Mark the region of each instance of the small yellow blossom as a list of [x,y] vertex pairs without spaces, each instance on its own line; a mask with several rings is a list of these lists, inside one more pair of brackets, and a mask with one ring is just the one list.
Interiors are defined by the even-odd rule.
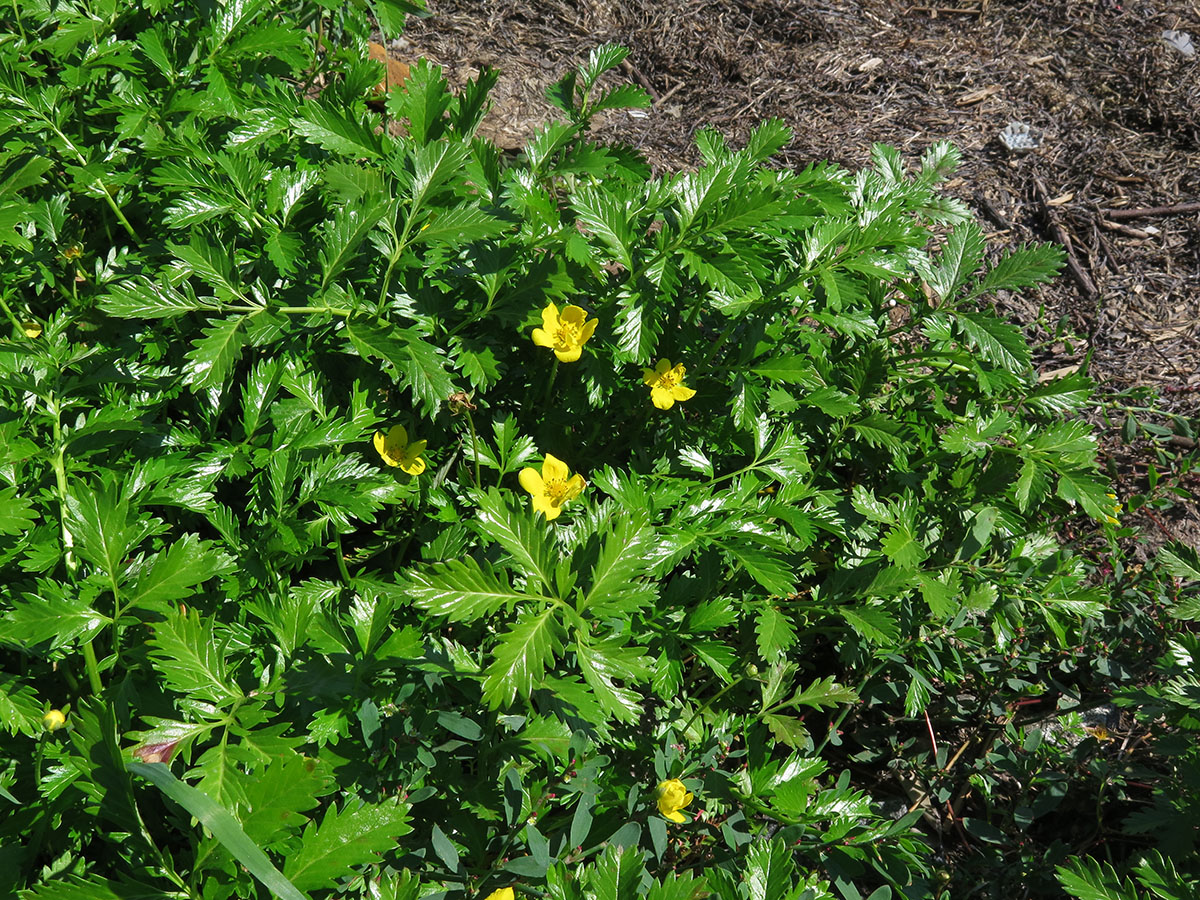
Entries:
[[514,890],[510,887],[505,887],[492,892],[485,900],[514,900]]
[[426,461],[421,455],[425,450],[427,442],[423,440],[409,443],[406,430],[403,426],[395,425],[387,433],[377,432],[374,437],[374,445],[386,464],[393,466],[398,466],[409,475],[419,475],[426,470]]
[[693,799],[693,794],[687,790],[682,781],[678,779],[670,779],[660,783],[657,792],[658,797],[657,801],[658,809],[663,816],[673,822],[682,823],[686,821],[686,817],[679,810],[689,805]]
[[1118,501],[1115,493],[1107,493],[1106,495],[1111,502],[1108,507],[1111,511],[1106,515],[1106,519],[1109,524],[1119,525],[1119,517],[1122,512],[1122,506]]
[[66,718],[63,712],[57,709],[50,709],[44,716],[42,720],[43,727],[46,731],[53,732],[65,726]]
[[579,495],[587,484],[579,474],[571,475],[568,466],[562,461],[547,452],[540,473],[532,467],[524,467],[519,475],[519,483],[532,497],[532,505],[535,512],[540,512],[549,520],[553,520],[560,514],[562,505]]
[[43,332],[42,326],[38,322],[31,320],[21,322],[21,328],[26,337],[33,339],[38,338]]
[[682,363],[672,367],[669,359],[659,359],[655,369],[643,369],[644,384],[651,386],[651,400],[658,409],[668,410],[678,401],[686,401],[693,397],[697,391],[682,385],[686,370]]
[[558,360],[562,362],[574,362],[580,358],[583,346],[595,331],[597,320],[585,321],[587,312],[579,306],[567,305],[560,314],[555,304],[549,303],[542,312],[543,327],[533,329],[532,340],[536,345],[553,349]]

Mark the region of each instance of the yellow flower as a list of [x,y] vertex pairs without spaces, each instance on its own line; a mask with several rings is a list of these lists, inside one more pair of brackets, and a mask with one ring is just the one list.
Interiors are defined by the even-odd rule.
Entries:
[[1119,516],[1122,511],[1122,506],[1117,500],[1115,493],[1107,493],[1106,495],[1112,502],[1109,506],[1111,512],[1105,516],[1108,524],[1119,525]]
[[61,728],[65,725],[66,719],[64,713],[57,709],[51,709],[43,717],[42,722],[44,729],[51,732],[55,731]]
[[532,467],[524,467],[519,475],[519,483],[532,497],[533,511],[543,513],[547,520],[553,520],[560,514],[562,505],[580,494],[584,488],[586,483],[579,474],[570,475],[570,470],[566,464],[547,452],[540,473]]
[[679,810],[689,805],[693,799],[693,794],[687,790],[683,783],[678,779],[670,779],[660,783],[657,792],[658,797],[657,801],[658,809],[663,816],[671,821],[678,823],[686,822],[686,818]]
[[41,335],[43,331],[42,326],[36,321],[30,320],[21,322],[21,328],[26,337],[31,339],[35,339]]
[[543,327],[533,329],[532,340],[536,345],[553,349],[558,360],[562,362],[574,362],[580,358],[583,346],[595,331],[597,320],[586,321],[586,311],[579,306],[567,305],[560,314],[555,304],[551,303],[542,312]]
[[408,474],[417,476],[426,470],[426,462],[421,455],[425,450],[427,442],[423,440],[409,443],[406,430],[403,426],[395,425],[387,433],[377,432],[374,437],[374,445],[386,464],[393,466],[398,466]]
[[514,900],[514,890],[510,887],[505,887],[492,892],[485,900]]
[[686,401],[695,395],[695,390],[686,387],[682,384],[686,371],[683,364],[677,364],[672,368],[669,359],[659,359],[655,369],[643,369],[644,384],[651,386],[651,400],[658,409],[668,410],[678,401]]

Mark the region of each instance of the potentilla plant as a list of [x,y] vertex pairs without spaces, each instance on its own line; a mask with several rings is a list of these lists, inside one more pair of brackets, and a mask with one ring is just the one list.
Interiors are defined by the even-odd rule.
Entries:
[[[879,145],[862,173],[819,163],[799,172],[768,167],[790,133],[769,120],[738,150],[702,129],[697,170],[653,178],[639,153],[588,134],[596,112],[649,103],[641,89],[604,82],[626,51],[604,45],[548,92],[564,116],[542,127],[515,161],[475,134],[497,75],[488,69],[455,94],[436,65],[419,62],[379,115],[365,104],[381,73],[362,50],[368,22],[355,8],[248,4],[167,10],[161,3],[13,7],[0,42],[2,308],[13,328],[0,350],[3,597],[0,804],[8,804],[0,883],[26,897],[465,896],[807,898],[933,894],[918,810],[893,820],[871,798],[876,782],[845,766],[855,720],[865,710],[908,721],[974,673],[972,656],[1028,639],[1061,644],[1107,601],[1054,532],[1064,517],[1112,515],[1088,427],[1071,417],[1089,398],[1083,377],[1038,384],[1021,330],[996,318],[987,298],[1050,279],[1063,259],[1054,247],[1024,247],[985,266],[985,241],[963,205],[936,192],[959,153],[939,142],[909,172],[897,151]],[[389,34],[410,4],[369,4]]]

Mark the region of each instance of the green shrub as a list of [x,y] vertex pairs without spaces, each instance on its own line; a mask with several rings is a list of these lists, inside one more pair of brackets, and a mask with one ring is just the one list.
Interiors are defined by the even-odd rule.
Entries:
[[[3,884],[27,897],[297,897],[302,892],[391,898],[502,891],[553,897],[758,898],[932,896],[939,890],[918,807],[893,819],[871,796],[878,783],[853,765],[873,727],[924,734],[926,708],[977,689],[1013,693],[1019,647],[1044,667],[1108,601],[1055,528],[1080,510],[1103,523],[1115,520],[1087,426],[1071,417],[1089,398],[1082,376],[1039,384],[1021,331],[996,317],[987,298],[1050,279],[1063,260],[1056,248],[1027,246],[986,265],[983,235],[961,204],[937,193],[959,154],[945,142],[928,148],[914,172],[884,145],[859,174],[821,163],[795,173],[766,165],[790,134],[772,120],[735,151],[713,130],[698,131],[699,169],[655,178],[637,152],[588,137],[596,112],[649,103],[640,89],[604,80],[625,52],[604,46],[549,91],[564,117],[541,128],[517,160],[476,136],[494,71],[452,94],[437,66],[419,63],[379,116],[364,103],[381,72],[361,51],[367,22],[356,9],[276,8],[263,1],[176,8],[108,4],[14,7],[0,40],[0,240],[7,254],[0,291],[13,336],[0,346],[3,624]],[[370,7],[391,33],[408,4]]]

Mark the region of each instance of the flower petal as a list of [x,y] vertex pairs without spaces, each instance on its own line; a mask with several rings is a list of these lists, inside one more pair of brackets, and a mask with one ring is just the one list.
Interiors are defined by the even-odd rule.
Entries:
[[655,370],[660,376],[666,373],[672,368],[669,360],[661,357],[656,364]]
[[567,305],[558,316],[562,322],[579,326],[583,324],[587,314],[583,308],[573,305]]
[[680,384],[676,384],[671,390],[674,399],[678,401],[685,401],[691,399],[696,393],[696,391]]
[[664,817],[673,822],[678,823],[683,823],[687,821],[686,816],[678,811],[667,813],[663,813]]
[[584,323],[579,341],[580,344],[586,343],[594,333],[596,329],[598,321],[596,318]]
[[399,463],[402,470],[409,475],[416,476],[424,472],[426,468],[426,461],[422,457],[409,454],[404,457]]
[[558,330],[560,316],[557,308],[554,303],[549,303],[541,312],[544,331],[553,332]]
[[389,431],[387,437],[388,444],[393,446],[402,451],[408,444],[408,436],[406,428],[401,425],[395,425]]
[[586,486],[586,481],[579,475],[575,473],[566,483],[564,495],[564,502],[575,498],[583,491]]
[[570,471],[566,463],[553,456],[552,454],[546,453],[542,469],[542,477],[544,481],[561,480],[565,481],[569,477]]
[[518,478],[521,487],[533,496],[536,504],[537,498],[545,496],[545,488],[542,475],[535,469],[531,467],[525,467],[520,472]]
[[549,332],[541,328],[535,328],[532,333],[532,341],[538,346],[551,348],[555,346],[555,341]]
[[651,389],[651,397],[653,405],[662,410],[668,410],[674,405],[675,399],[672,390],[660,386],[656,384]]
[[579,360],[582,354],[581,346],[577,346],[564,349],[556,349],[555,354],[560,362],[574,362]]

